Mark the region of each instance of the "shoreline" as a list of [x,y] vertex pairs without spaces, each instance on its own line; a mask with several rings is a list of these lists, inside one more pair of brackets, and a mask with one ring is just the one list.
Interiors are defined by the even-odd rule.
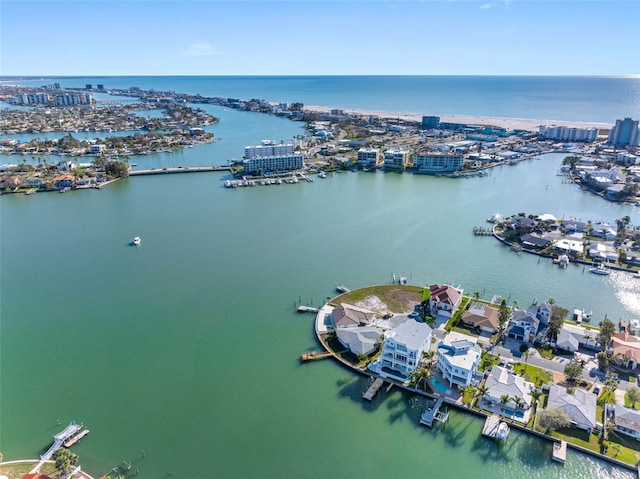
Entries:
[[[433,115],[440,117],[441,122],[464,123],[472,125],[497,126],[513,130],[517,129],[537,131],[541,125],[551,126],[553,125],[580,128],[589,128],[610,129],[615,125],[602,122],[571,121],[563,120],[545,120],[521,118],[485,117],[466,115]],[[357,109],[341,109],[346,114],[351,114],[363,116],[376,116],[386,119],[398,119],[420,123],[425,115],[405,112],[391,112],[379,110]],[[305,105],[303,109],[305,111],[324,113],[329,113],[336,108],[316,105]]]
[[[420,390],[416,387],[412,388],[394,378],[388,377],[383,377],[367,368],[360,368],[343,359],[329,346],[324,337],[329,331],[324,323],[325,314],[328,314],[327,306],[333,303],[342,293],[334,297],[318,309],[313,322],[316,339],[326,352],[330,353],[332,358],[338,361],[338,363],[352,372],[372,378],[378,378],[395,386],[410,394],[416,394],[430,398],[440,398],[448,405],[463,413],[470,414],[483,419],[490,415],[484,410],[465,405],[461,401],[450,398],[435,391],[430,393],[425,390]],[[640,462],[636,466],[598,452],[594,451],[575,443],[567,442],[568,447],[618,467],[632,471],[640,471]],[[560,442],[561,439],[528,427],[521,423],[516,423],[512,420],[509,426],[514,427],[524,433],[552,443]],[[507,244],[504,240],[500,240]]]

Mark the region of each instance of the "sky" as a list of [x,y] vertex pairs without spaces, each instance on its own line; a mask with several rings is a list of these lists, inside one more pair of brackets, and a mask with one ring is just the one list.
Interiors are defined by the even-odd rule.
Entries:
[[191,1],[159,0],[83,0],[61,1],[0,0],[0,76],[50,75],[469,75],[640,75],[640,0],[332,0],[195,0]]

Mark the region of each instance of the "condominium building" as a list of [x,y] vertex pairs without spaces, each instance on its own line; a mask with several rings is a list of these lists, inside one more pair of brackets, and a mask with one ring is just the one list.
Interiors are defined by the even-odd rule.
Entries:
[[608,139],[608,144],[615,146],[638,146],[640,137],[640,130],[638,124],[639,124],[638,120],[633,120],[628,117],[623,120],[617,120],[615,125],[610,132]]
[[411,166],[411,159],[409,155],[409,150],[401,148],[392,148],[384,152],[384,164],[385,168],[397,168],[397,169],[409,167]]
[[597,139],[599,132],[599,128],[574,128],[559,126],[547,126],[541,125],[539,128],[539,132],[538,137],[541,139],[546,139],[564,141],[570,141],[591,142]]
[[263,140],[259,146],[246,146],[244,158],[249,159],[259,157],[269,157],[293,155],[294,153],[294,143],[285,143],[277,144],[270,140]]
[[260,174],[262,175],[302,169],[303,167],[303,154],[286,154],[284,155],[264,156],[248,158],[243,161],[244,171],[247,174]]
[[58,106],[86,105],[93,103],[93,98],[91,94],[87,93],[65,93],[56,95],[56,102]]
[[362,168],[380,166],[382,162],[382,159],[380,154],[380,150],[376,148],[361,148],[358,150],[357,163],[358,167],[364,167]]
[[464,156],[460,154],[432,153],[426,154],[413,155],[413,166],[421,173],[439,173],[454,172],[462,169],[464,162]]

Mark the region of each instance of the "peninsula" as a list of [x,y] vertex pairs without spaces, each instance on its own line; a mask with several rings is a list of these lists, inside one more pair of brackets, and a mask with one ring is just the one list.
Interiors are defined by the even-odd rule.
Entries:
[[635,470],[638,459],[640,432],[640,391],[634,369],[640,357],[640,341],[631,334],[640,334],[640,325],[616,324],[605,317],[597,327],[582,325],[575,314],[567,320],[568,310],[551,299],[521,309],[517,304],[510,306],[499,294],[486,301],[478,290],[467,296],[459,285],[435,284],[424,287],[397,284],[374,286],[343,293],[324,304],[316,313],[315,330],[317,339],[326,351],[348,368],[370,377],[373,384],[363,398],[371,401],[387,382],[387,390],[395,386],[431,399],[423,417],[423,423],[433,427],[434,418],[445,423],[449,415],[441,409],[446,405],[484,417],[496,417],[516,428],[555,442],[568,443],[570,447]]

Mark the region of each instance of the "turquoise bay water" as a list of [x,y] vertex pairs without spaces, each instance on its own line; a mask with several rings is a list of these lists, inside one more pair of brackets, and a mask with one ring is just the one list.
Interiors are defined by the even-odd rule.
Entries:
[[[549,212],[559,216],[611,221],[628,214],[634,224],[640,223],[640,208],[604,202],[562,181],[555,173],[564,155],[546,155],[541,159],[496,169],[486,178],[454,179],[392,173],[342,173],[308,183],[228,190],[222,186],[228,175],[217,173],[128,178],[100,190],[0,197],[0,452],[8,459],[38,456],[67,421],[82,421],[92,432],[75,448],[85,469],[98,477],[125,459],[134,462],[141,478],[192,477],[258,478],[267,477],[449,477],[532,478],[635,477],[629,473],[570,450],[565,467],[552,463],[550,445],[513,430],[504,449],[481,437],[481,420],[455,411],[445,428],[426,429],[418,424],[424,401],[396,389],[365,404],[361,399],[368,381],[328,360],[302,365],[297,360],[301,352],[317,349],[311,317],[294,312],[294,301],[318,305],[341,283],[353,288],[390,281],[393,273],[408,276],[410,284],[458,283],[467,291],[482,291],[485,299],[497,293],[523,304],[552,297],[562,306],[593,311],[595,322],[604,317],[628,319],[640,317],[640,282],[618,272],[602,278],[572,264],[565,270],[531,256],[514,254],[493,239],[472,236],[471,229],[493,213]],[[219,164],[242,153],[242,147],[269,137],[278,140],[302,133],[301,125],[272,117],[218,109],[221,123],[211,127],[220,141],[175,153],[135,158],[139,166]],[[140,247],[128,246],[134,236],[143,238]]]

